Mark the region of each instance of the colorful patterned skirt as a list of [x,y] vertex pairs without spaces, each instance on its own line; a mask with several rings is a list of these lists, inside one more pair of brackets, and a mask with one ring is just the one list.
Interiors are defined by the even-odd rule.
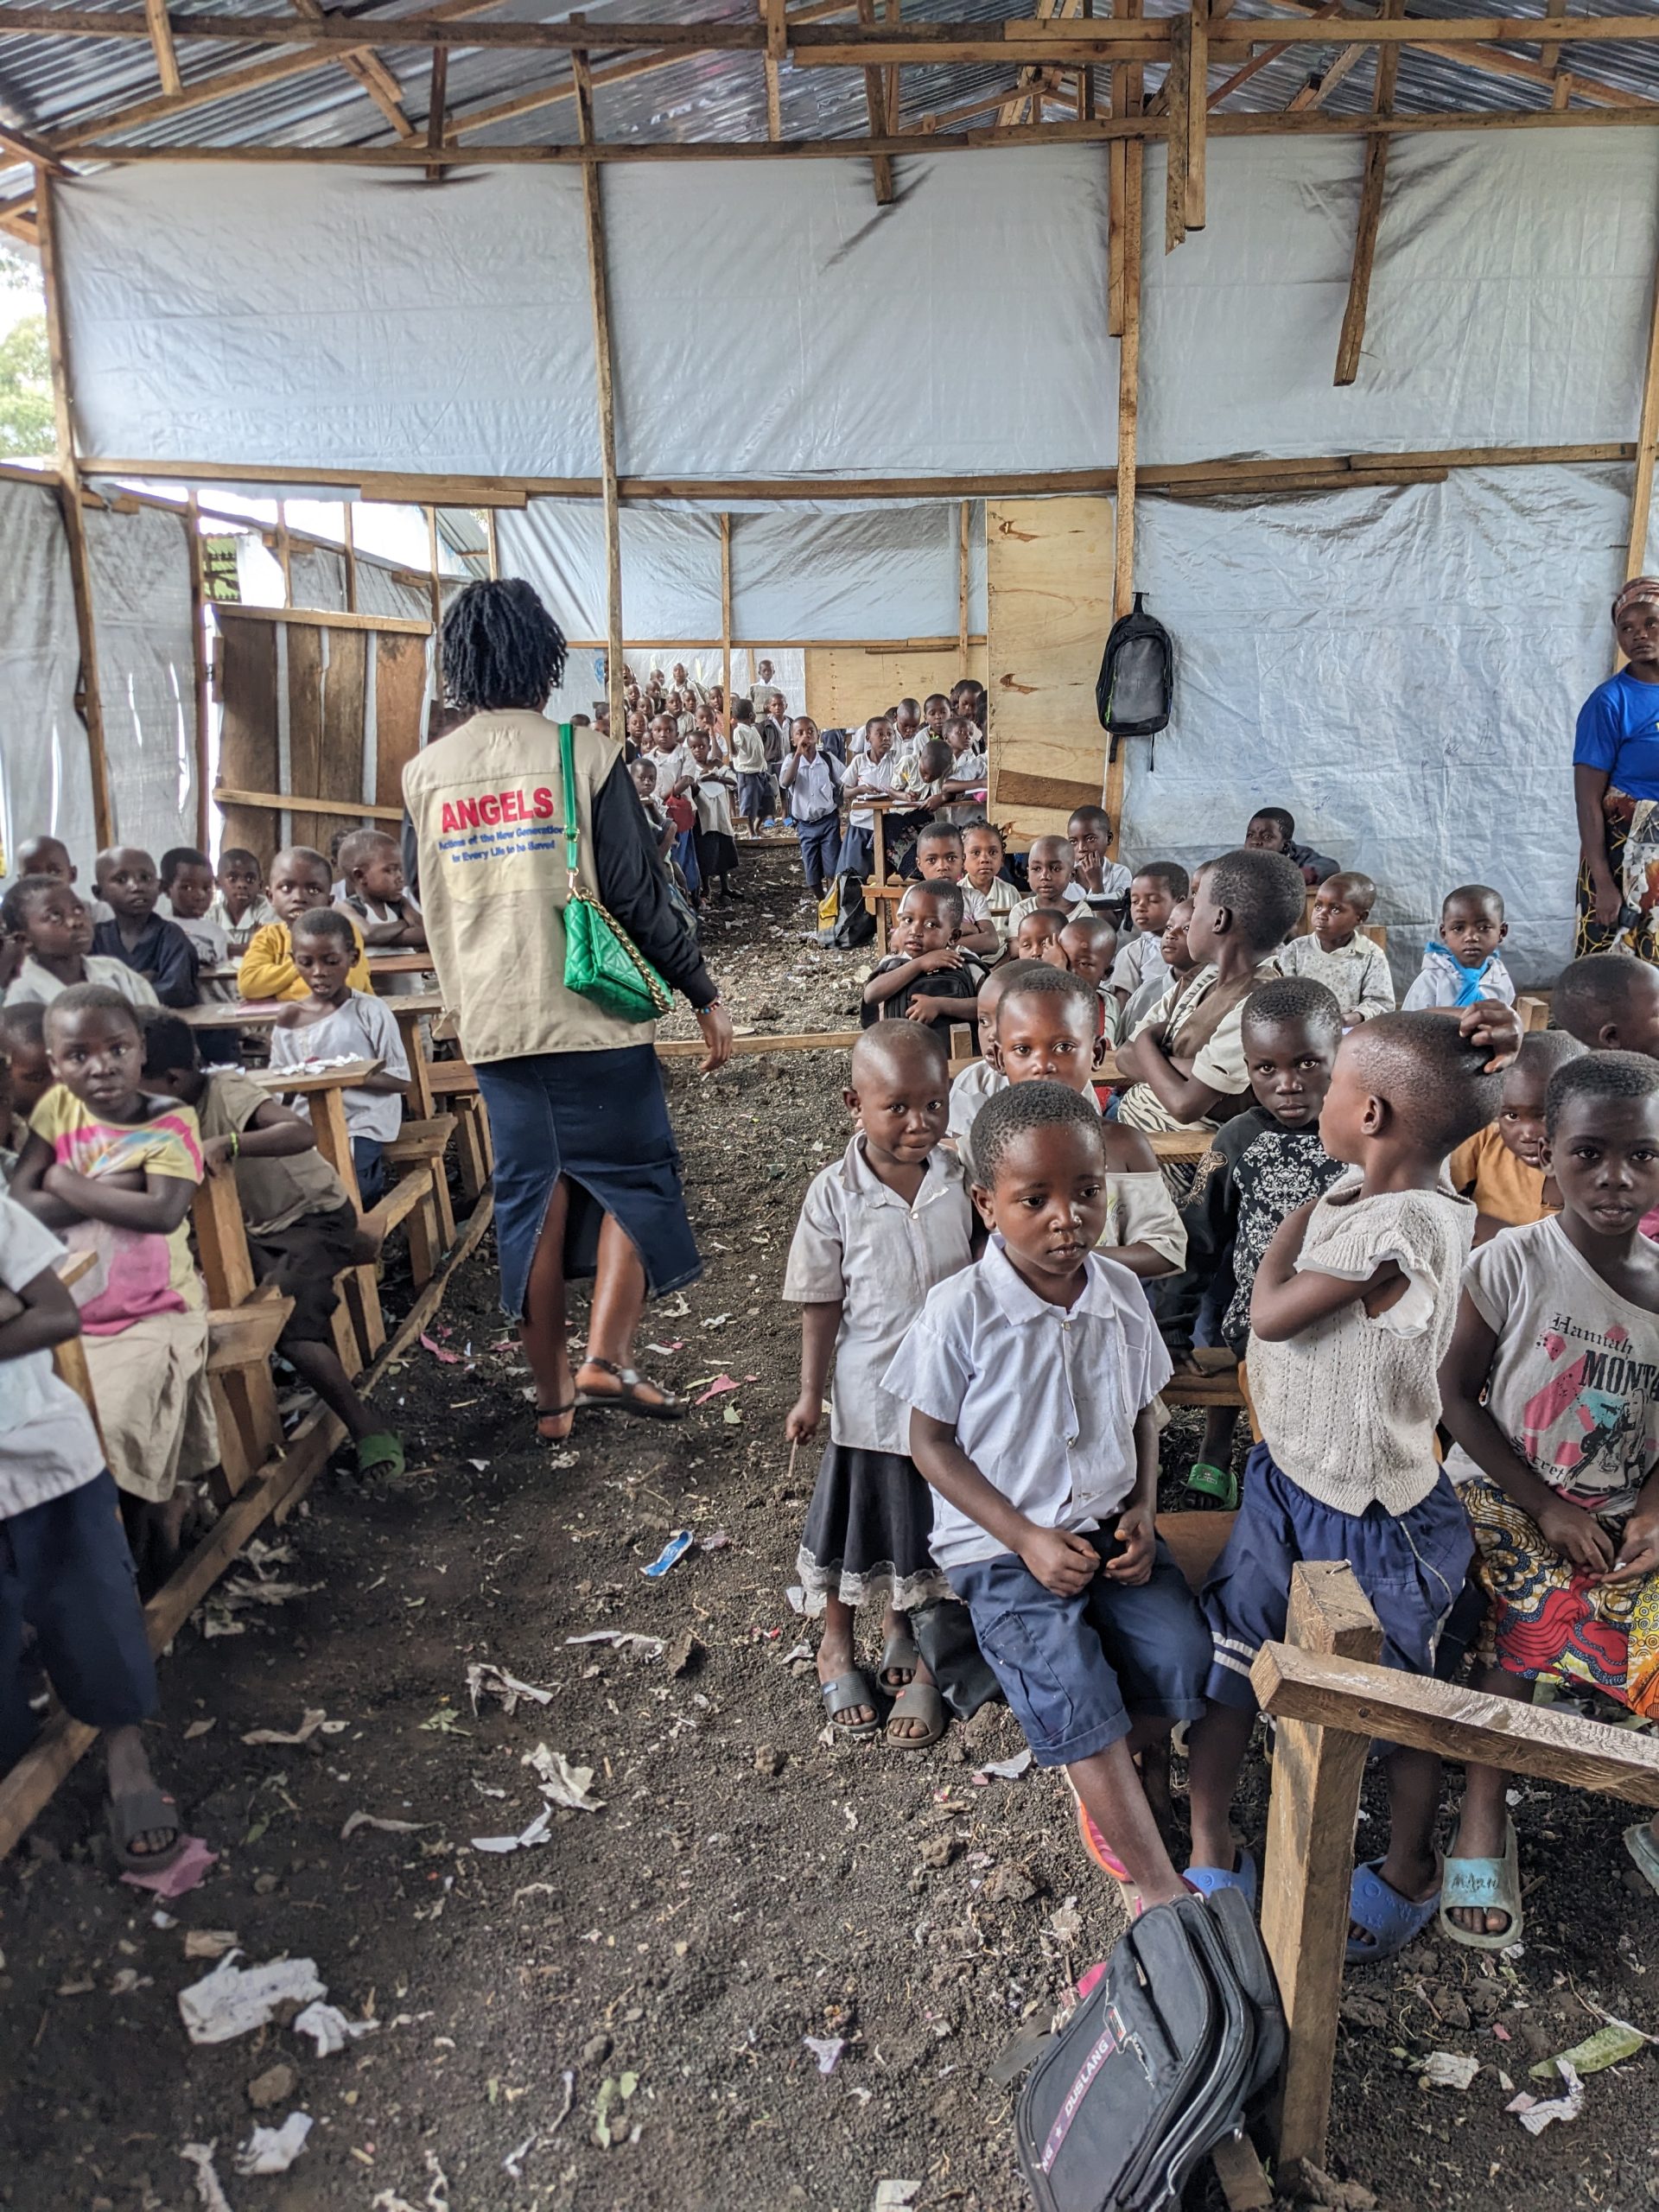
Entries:
[[1546,1541],[1535,1523],[1486,1478],[1481,1476],[1459,1487],[1479,1548],[1476,1574],[1492,1600],[1478,1644],[1479,1659],[1522,1680],[1547,1679],[1587,1685],[1649,1719],[1659,1719],[1659,1574],[1621,1585],[1598,1585],[1587,1572],[1563,1558]]
[[1659,805],[1610,789],[1604,800],[1605,834],[1609,864],[1625,896],[1627,909],[1634,909],[1637,918],[1630,928],[1599,923],[1594,915],[1595,891],[1587,866],[1580,859],[1576,882],[1575,957],[1614,950],[1627,951],[1649,962],[1659,963]]

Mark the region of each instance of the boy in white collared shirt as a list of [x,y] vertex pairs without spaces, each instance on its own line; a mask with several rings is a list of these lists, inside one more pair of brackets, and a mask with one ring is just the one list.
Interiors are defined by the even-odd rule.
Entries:
[[1137,1281],[1094,1250],[1106,1220],[1106,1174],[1099,1115],[1093,1103],[1057,1082],[1014,1086],[989,1099],[974,1123],[974,1202],[995,1237],[981,1262],[935,1287],[883,1378],[884,1389],[911,1405],[911,1453],[935,1493],[932,1553],[969,1609],[978,1644],[995,1671],[1039,1764],[1066,1768],[1093,1856],[1150,1904],[1184,1894],[1133,1765],[1133,1754],[1200,1711],[1209,1660],[1203,1617],[1154,1526],[1158,1459],[1154,1401],[1172,1370]]

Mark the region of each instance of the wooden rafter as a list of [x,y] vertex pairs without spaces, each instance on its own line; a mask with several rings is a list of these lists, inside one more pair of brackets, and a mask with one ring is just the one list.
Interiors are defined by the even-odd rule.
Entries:
[[183,85],[173,40],[165,0],[145,0],[145,10],[163,94],[175,97],[183,90]]
[[[1375,259],[1389,160],[1389,138],[1378,130],[1367,142],[1350,289],[1340,333],[1333,383],[1339,387],[1351,385],[1357,380],[1369,308],[1369,290]],[[1379,119],[1393,111],[1400,48],[1385,47],[1378,50],[1373,107]],[[1400,14],[1404,0],[1383,0],[1389,16]]]
[[[412,141],[418,135],[403,107],[401,85],[372,49],[341,57],[344,69],[381,111],[401,138]],[[296,12],[304,20],[314,22],[322,20],[327,12],[321,0],[290,0]]]
[[[447,92],[448,48],[435,48],[432,56],[426,134],[426,143],[429,150],[441,149],[444,142]],[[443,175],[442,165],[434,163],[426,169],[428,181],[441,181]]]
[[1190,0],[1189,10],[1171,19],[1171,61],[1165,85],[1170,130],[1166,171],[1166,251],[1183,243],[1189,232],[1205,226],[1209,24],[1204,0]]
[[1364,48],[1349,48],[1339,54],[1326,69],[1312,74],[1286,104],[1286,112],[1298,112],[1319,105],[1365,57]]

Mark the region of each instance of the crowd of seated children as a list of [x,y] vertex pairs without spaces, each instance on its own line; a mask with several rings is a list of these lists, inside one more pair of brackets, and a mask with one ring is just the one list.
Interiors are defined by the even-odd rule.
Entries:
[[20,960],[5,995],[8,1006],[31,1000],[47,1005],[69,988],[92,982],[116,990],[137,1007],[155,1007],[160,1003],[149,981],[123,959],[92,952],[94,926],[90,912],[67,880],[55,874],[28,874],[13,880],[0,904],[0,925],[20,949]]

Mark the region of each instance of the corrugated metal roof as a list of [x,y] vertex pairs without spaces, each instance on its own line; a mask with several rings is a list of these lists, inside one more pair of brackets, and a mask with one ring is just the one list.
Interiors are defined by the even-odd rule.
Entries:
[[[9,0],[0,0],[0,118],[45,138],[97,124],[99,135],[153,147],[195,143],[327,146],[389,142],[392,126],[342,64],[325,61],[198,107],[143,120],[122,131],[99,121],[159,93],[155,60],[147,41],[3,35]],[[766,79],[759,54],[694,54],[596,91],[599,135],[608,139],[714,142],[766,137]],[[1402,55],[1395,103],[1398,110],[1539,110],[1552,103],[1535,50],[1509,48],[1523,64],[1522,73],[1493,73],[1471,63],[1412,48]],[[452,130],[469,114],[569,80],[561,55],[546,51],[455,48],[449,53],[447,107]],[[782,124],[785,137],[861,137],[869,129],[863,79],[860,71],[793,70],[781,71]],[[903,128],[915,128],[922,116],[1013,93],[1017,71],[980,64],[906,67],[903,79]],[[1659,45],[1564,46],[1560,57],[1580,82],[1659,100]],[[1344,50],[1309,41],[1276,56],[1227,99],[1228,110],[1269,111],[1283,105]],[[602,80],[604,21],[753,23],[753,0],[629,0],[627,4],[588,11],[596,33],[593,55]],[[474,136],[488,143],[569,143],[575,137],[575,109],[567,97],[480,126]],[[283,48],[234,48],[185,39],[177,56],[186,87],[298,55]],[[386,41],[375,52],[402,87],[404,110],[417,129],[426,125],[431,52]],[[906,0],[906,20],[1000,21],[1008,11],[1008,0]],[[1371,106],[1376,61],[1369,53],[1319,103],[1331,114],[1357,115]],[[499,0],[492,20],[563,21],[573,11],[537,0]],[[191,0],[192,6],[230,14],[288,16],[289,0]],[[1659,0],[1573,0],[1576,13],[1659,13]],[[1450,0],[1414,0],[1414,16],[1447,18],[1481,12]],[[395,0],[369,10],[377,22],[422,11],[427,0]],[[1235,19],[1279,13],[1264,0],[1238,0]],[[27,170],[0,175],[0,194],[24,188]],[[1212,92],[1240,63],[1232,58],[1211,70]],[[131,0],[64,0],[75,6],[130,5]],[[1150,15],[1173,13],[1173,0],[1150,0]],[[994,106],[974,120],[995,120]]]

